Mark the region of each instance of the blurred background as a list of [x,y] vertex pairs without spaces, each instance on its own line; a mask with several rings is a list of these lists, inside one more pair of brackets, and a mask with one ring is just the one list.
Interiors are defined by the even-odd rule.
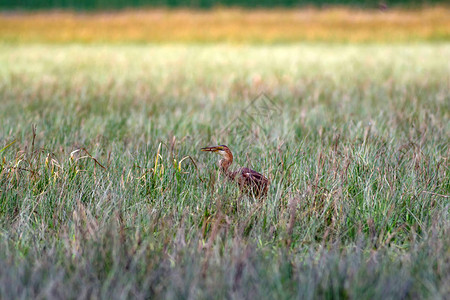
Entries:
[[52,0],[48,1],[42,0],[3,0],[0,7],[8,9],[14,8],[27,9],[33,9],[66,8],[87,10],[98,9],[116,9],[131,8],[154,7],[170,7],[199,8],[228,7],[232,6],[247,7],[265,7],[269,8],[278,7],[324,6],[337,5],[349,5],[367,8],[385,7],[387,4],[395,6],[401,5],[412,6],[418,6],[429,5],[449,2],[444,0],[428,0],[424,1],[404,0],[392,0],[388,1],[366,0],[361,1],[353,0],[279,0],[274,1],[268,0],[127,0],[82,0],[78,1],[74,0]]
[[105,42],[162,43],[166,42],[209,43],[221,42],[232,43],[289,43],[303,41],[336,42],[390,42],[445,41],[450,39],[450,13],[448,1],[413,1],[409,0],[371,1],[338,0],[332,1],[304,1],[282,0],[275,1],[235,0],[231,1],[209,0],[161,0],[155,1],[145,0],[115,1],[95,0],[91,1],[57,0],[50,1],[14,0],[6,0],[0,2],[0,41],[9,42]]

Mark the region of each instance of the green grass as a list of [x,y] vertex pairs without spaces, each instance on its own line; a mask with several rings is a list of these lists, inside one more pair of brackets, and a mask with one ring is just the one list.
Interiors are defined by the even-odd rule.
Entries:
[[[450,77],[450,44],[417,45],[305,45],[275,46],[105,46],[0,45],[0,149],[16,141],[0,153],[0,299],[25,298],[209,298],[290,299],[295,298],[360,299],[445,298],[449,295],[450,267],[450,182],[449,159]],[[236,165],[249,166],[267,175],[272,180],[268,196],[263,202],[240,196],[236,186],[223,181],[217,171],[217,156],[199,151],[200,147],[226,143],[235,154]]]

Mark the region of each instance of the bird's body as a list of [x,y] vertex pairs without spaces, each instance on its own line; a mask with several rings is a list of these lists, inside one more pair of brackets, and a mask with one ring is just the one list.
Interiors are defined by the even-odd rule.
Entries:
[[257,198],[261,198],[267,194],[269,184],[269,180],[263,175],[258,172],[248,168],[241,168],[235,171],[230,171],[229,168],[233,161],[233,156],[229,148],[223,144],[219,146],[209,147],[202,148],[201,151],[214,152],[220,154],[223,158],[219,162],[219,166],[221,171],[225,174],[227,178],[238,183],[239,187],[241,191]]

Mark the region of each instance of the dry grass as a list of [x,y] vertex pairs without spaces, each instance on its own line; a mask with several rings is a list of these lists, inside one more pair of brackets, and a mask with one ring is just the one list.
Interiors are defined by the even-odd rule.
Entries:
[[11,42],[49,42],[53,43],[80,42],[224,42],[240,43],[244,42],[265,43],[306,41],[355,42],[399,42],[422,41],[441,41],[450,39],[450,7],[431,7],[418,10],[392,9],[384,12],[376,10],[361,10],[344,8],[283,10],[263,10],[219,9],[210,11],[166,10],[126,11],[102,13],[48,12],[20,13],[3,13],[0,17],[0,40]]

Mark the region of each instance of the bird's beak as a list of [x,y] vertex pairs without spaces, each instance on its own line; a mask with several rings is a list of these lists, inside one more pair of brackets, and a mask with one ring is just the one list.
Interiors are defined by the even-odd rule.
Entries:
[[215,152],[219,151],[218,147],[205,147],[200,149],[202,150],[200,151],[209,152]]

